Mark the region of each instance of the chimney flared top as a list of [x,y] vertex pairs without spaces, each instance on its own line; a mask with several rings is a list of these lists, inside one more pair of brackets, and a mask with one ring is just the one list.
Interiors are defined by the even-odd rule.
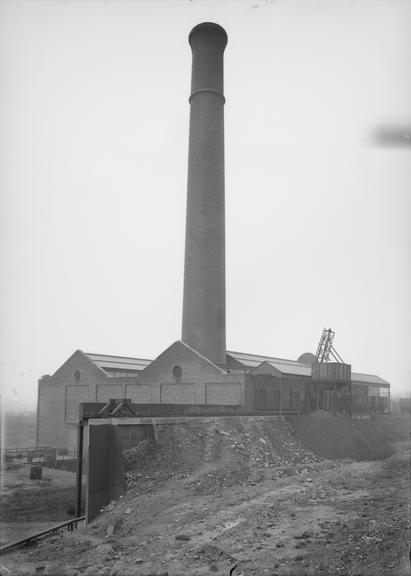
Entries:
[[195,26],[191,31],[189,35],[189,42],[192,47],[197,38],[200,42],[206,40],[212,41],[214,43],[218,43],[220,47],[223,51],[228,41],[228,37],[226,31],[219,25],[215,23],[211,22],[204,22]]

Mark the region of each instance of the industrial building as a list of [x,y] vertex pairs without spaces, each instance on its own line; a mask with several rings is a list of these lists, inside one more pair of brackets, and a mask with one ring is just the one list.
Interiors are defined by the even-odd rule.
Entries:
[[84,353],[78,349],[52,376],[45,376],[38,381],[38,409],[37,446],[54,446],[74,451],[76,446],[80,403],[104,403],[112,399],[129,398],[133,404],[181,404],[205,406],[237,406],[238,413],[257,414],[272,413],[295,414],[306,414],[318,409],[334,410],[355,416],[367,415],[373,409],[382,413],[389,409],[389,383],[378,376],[351,372],[349,365],[334,363],[319,364],[314,354],[304,353],[297,361],[235,352],[227,352],[225,364],[213,363],[179,340],[153,360]]
[[333,331],[325,331],[316,354],[305,353],[296,360],[287,360],[273,357],[226,351],[225,277],[224,109],[223,56],[227,41],[226,32],[217,24],[205,22],[193,28],[189,36],[193,56],[191,83],[186,232],[182,337],[153,360],[84,353],[78,349],[52,376],[43,376],[38,383],[37,445],[75,448],[80,403],[90,402],[103,403],[113,399],[130,399],[133,404],[147,405],[151,404],[235,407],[238,414],[273,413],[309,413],[319,408],[341,411],[350,414],[365,413],[371,408],[382,411],[388,408],[389,383],[377,376],[351,373],[351,366],[342,362],[332,346]]

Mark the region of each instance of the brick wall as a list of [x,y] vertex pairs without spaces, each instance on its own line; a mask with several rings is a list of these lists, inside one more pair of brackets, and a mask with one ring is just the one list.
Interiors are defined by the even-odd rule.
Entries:
[[158,401],[158,391],[153,390],[153,385],[130,384],[126,384],[125,397],[131,399],[135,403],[152,403]]
[[79,404],[82,402],[87,402],[89,399],[89,386],[85,385],[77,385],[65,384],[65,423],[77,425],[79,421]]
[[99,384],[96,387],[96,402],[108,402],[111,398],[115,399],[119,399],[124,398],[125,391],[123,383],[115,383],[115,378],[111,378],[109,383]]
[[126,383],[130,382],[134,384],[138,381],[137,377],[126,378],[122,377],[110,378],[96,366],[81,351],[77,351],[50,377],[44,378],[39,381],[38,412],[38,444],[59,447],[67,447],[71,450],[75,449],[77,442],[76,426],[79,420],[79,406],[80,402],[96,401],[105,402],[112,398],[125,398]]
[[206,383],[206,404],[217,404],[240,405],[244,404],[244,397],[243,386],[240,381],[231,383],[227,382],[218,383],[212,382],[214,383]]
[[39,446],[66,447],[68,440],[68,433],[65,424],[65,387],[57,387],[52,383],[42,383],[40,380],[39,384],[38,409],[39,413],[38,422],[37,440]]
[[[151,400],[148,400],[148,393],[144,402],[183,403],[204,404],[209,403],[229,405],[243,403],[244,395],[244,374],[232,373],[227,373],[210,362],[191,348],[179,341],[173,344],[146,368],[140,375],[140,381],[142,385],[150,386],[151,392]],[[182,373],[178,378],[172,371],[177,365]],[[209,389],[211,395],[206,394],[206,388],[211,385],[216,386]]]
[[199,403],[204,404],[204,385],[197,386],[193,383],[180,384],[174,383],[161,383],[160,388],[160,400],[162,403],[193,404]]

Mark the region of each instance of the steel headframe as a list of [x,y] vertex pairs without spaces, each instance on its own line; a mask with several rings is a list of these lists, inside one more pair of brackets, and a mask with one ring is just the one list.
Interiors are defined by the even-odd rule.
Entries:
[[330,356],[338,363],[344,363],[344,362],[333,346],[333,342],[335,334],[331,329],[326,329],[324,328],[318,345],[316,355],[317,361],[321,363],[325,363],[330,361]]

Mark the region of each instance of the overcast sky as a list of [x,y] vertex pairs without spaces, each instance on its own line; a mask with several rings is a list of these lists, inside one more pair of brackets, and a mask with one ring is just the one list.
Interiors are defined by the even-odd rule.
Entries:
[[411,3],[403,0],[291,0],[11,1],[0,2],[1,231],[1,376],[8,409],[35,407],[38,377],[55,371],[77,348],[87,352],[154,358],[181,335],[181,326],[191,52],[187,38],[192,27],[203,21],[217,21],[229,34],[225,57],[227,296],[227,348],[231,350],[296,359],[303,351],[315,352],[323,328],[333,328],[335,348],[354,371],[377,374],[391,382],[393,392],[408,391],[411,379],[410,345],[411,149],[379,147],[373,143],[372,133],[381,125],[409,126],[411,122]]

